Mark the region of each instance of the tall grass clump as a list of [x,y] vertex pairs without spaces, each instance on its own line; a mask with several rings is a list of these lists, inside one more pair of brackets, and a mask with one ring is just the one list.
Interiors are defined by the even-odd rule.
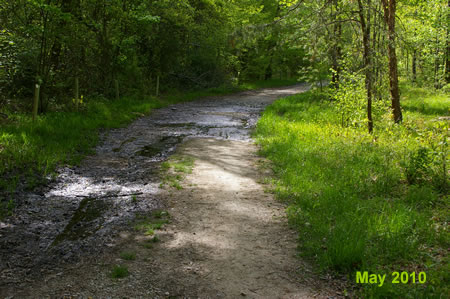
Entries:
[[[279,100],[267,108],[259,122],[255,134],[263,155],[272,160],[275,174],[274,191],[278,197],[288,203],[287,213],[290,221],[299,231],[301,253],[314,259],[323,269],[348,274],[350,281],[355,282],[355,271],[386,274],[390,282],[392,271],[425,271],[429,279],[425,285],[404,286],[387,284],[381,288],[365,287],[359,290],[367,296],[420,296],[436,295],[448,292],[448,259],[446,251],[449,245],[449,237],[446,224],[448,220],[447,148],[446,135],[448,124],[438,118],[448,115],[448,110],[441,109],[450,102],[448,98],[425,93],[428,97],[417,99],[407,92],[412,97],[404,99],[405,120],[403,125],[394,125],[387,114],[380,112],[373,136],[367,133],[363,118],[355,121],[343,117],[340,100],[330,100],[328,95],[312,91]],[[408,91],[409,86],[402,87]]]

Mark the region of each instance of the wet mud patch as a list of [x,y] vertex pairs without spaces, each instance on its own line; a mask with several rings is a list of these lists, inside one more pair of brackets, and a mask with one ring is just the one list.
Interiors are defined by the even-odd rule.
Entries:
[[191,128],[196,126],[196,124],[192,122],[188,122],[190,123],[161,123],[157,124],[160,125],[162,127],[176,128],[180,128],[184,127],[187,128]]
[[130,138],[129,138],[125,140],[121,143],[119,147],[116,147],[111,150],[114,152],[119,152],[125,144],[130,143],[128,142],[132,142],[136,140],[136,137],[132,137]]
[[156,142],[149,145],[145,146],[135,154],[150,158],[166,158],[169,154],[175,150],[176,146],[183,141],[184,135],[179,136],[164,136]]
[[92,198],[84,198],[80,203],[78,208],[73,215],[71,219],[64,229],[63,232],[58,235],[53,242],[52,246],[58,245],[60,243],[65,240],[75,241],[79,239],[88,237],[94,233],[100,228],[103,223],[103,219],[101,217],[104,211],[107,209],[108,205],[105,200],[98,199]]

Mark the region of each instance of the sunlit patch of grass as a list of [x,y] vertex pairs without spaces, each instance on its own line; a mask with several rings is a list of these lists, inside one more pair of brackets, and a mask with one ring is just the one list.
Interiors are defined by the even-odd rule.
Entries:
[[415,87],[405,82],[401,82],[401,100],[402,106],[406,113],[406,117],[419,118],[433,118],[446,116],[450,116],[450,95],[442,91],[417,87]]
[[152,249],[156,243],[160,242],[160,238],[156,235],[154,235],[151,239],[147,239],[147,240],[141,243],[142,246],[147,249]]
[[170,223],[170,216],[167,211],[154,211],[151,215],[143,216],[137,218],[135,222],[136,222],[134,226],[135,230],[145,233],[147,235],[154,235],[156,230],[157,230],[161,229],[164,225]]
[[112,270],[111,273],[111,277],[116,279],[123,278],[129,275],[128,267],[120,265],[115,265]]
[[[406,121],[404,125],[393,125],[389,117],[377,121],[374,135],[368,134],[365,128],[351,127],[343,128],[332,102],[319,93],[308,92],[279,100],[267,108],[257,127],[255,135],[262,148],[261,153],[273,162],[272,168],[277,178],[274,183],[273,189],[277,196],[289,204],[287,212],[291,224],[299,229],[301,253],[314,259],[322,268],[349,274],[354,282],[354,271],[390,272],[412,269],[424,269],[429,276],[446,277],[443,281],[430,280],[426,286],[369,288],[362,291],[366,297],[388,294],[442,294],[448,291],[448,277],[443,274],[441,251],[449,246],[449,234],[442,227],[442,211],[449,199],[446,193],[445,175],[441,170],[445,155],[445,146],[439,143],[446,131],[445,125],[437,124],[434,120],[445,112],[442,98],[430,99],[425,97],[425,108],[411,113],[405,108]],[[424,91],[423,96],[435,97]],[[417,99],[411,98],[409,102],[414,103]],[[431,156],[432,148],[436,154]],[[431,149],[423,151],[423,147]]]
[[184,179],[186,175],[191,173],[193,169],[194,163],[194,158],[189,156],[179,155],[173,155],[166,161],[162,163],[161,168],[163,172],[162,179],[161,187],[168,185],[173,188],[180,190],[183,188],[181,183]]
[[120,258],[126,260],[135,260],[136,258],[136,254],[134,252],[130,252],[126,251],[125,252],[121,252],[120,254]]

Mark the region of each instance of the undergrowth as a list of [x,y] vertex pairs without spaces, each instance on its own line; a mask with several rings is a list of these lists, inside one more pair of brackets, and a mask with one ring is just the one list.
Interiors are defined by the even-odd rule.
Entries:
[[[447,122],[443,117],[448,116],[449,96],[436,94],[402,84],[403,94],[404,121],[402,125],[393,125],[389,115],[379,115],[373,135],[368,134],[365,127],[351,122],[344,126],[338,104],[324,94],[314,91],[281,99],[268,107],[259,122],[255,133],[263,155],[272,160],[275,174],[274,191],[278,197],[288,203],[287,213],[291,224],[297,228],[300,236],[299,245],[302,254],[315,260],[323,270],[346,273],[354,285],[356,271],[368,271],[375,274],[387,274],[386,282],[382,287],[363,285],[358,285],[358,291],[362,297],[372,297],[423,298],[438,297],[449,292],[449,261],[447,251],[450,245],[447,224],[449,220]],[[390,284],[392,271],[426,272],[427,280],[426,284]]]

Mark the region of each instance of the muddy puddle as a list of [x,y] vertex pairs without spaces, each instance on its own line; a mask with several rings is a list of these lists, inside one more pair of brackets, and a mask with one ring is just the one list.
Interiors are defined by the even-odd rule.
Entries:
[[80,203],[78,208],[73,215],[71,219],[62,232],[53,241],[51,246],[56,246],[60,243],[67,240],[74,241],[79,239],[83,239],[91,235],[97,231],[101,226],[103,222],[101,217],[103,213],[107,208],[107,202],[103,200],[99,200],[94,198],[84,198]]
[[182,142],[185,135],[179,136],[165,136],[161,137],[158,141],[146,146],[142,147],[136,154],[140,156],[149,157],[147,158],[152,158],[157,161],[165,158],[176,149],[176,145]]
[[127,127],[106,132],[102,135],[100,144],[96,149],[96,154],[88,157],[77,167],[63,167],[57,170],[58,175],[46,186],[40,187],[32,192],[17,191],[16,196],[17,202],[14,215],[0,222],[0,297],[9,290],[23,286],[37,275],[56,270],[64,263],[73,262],[87,255],[91,257],[100,254],[103,250],[113,247],[119,230],[129,227],[135,217],[163,207],[158,195],[160,191],[159,166],[176,148],[178,144],[191,137],[204,137],[237,140],[250,140],[250,133],[264,107],[278,98],[298,93],[307,89],[307,85],[299,85],[290,87],[246,92],[233,95],[200,100],[193,102],[180,104],[154,111],[150,116],[142,117]]

